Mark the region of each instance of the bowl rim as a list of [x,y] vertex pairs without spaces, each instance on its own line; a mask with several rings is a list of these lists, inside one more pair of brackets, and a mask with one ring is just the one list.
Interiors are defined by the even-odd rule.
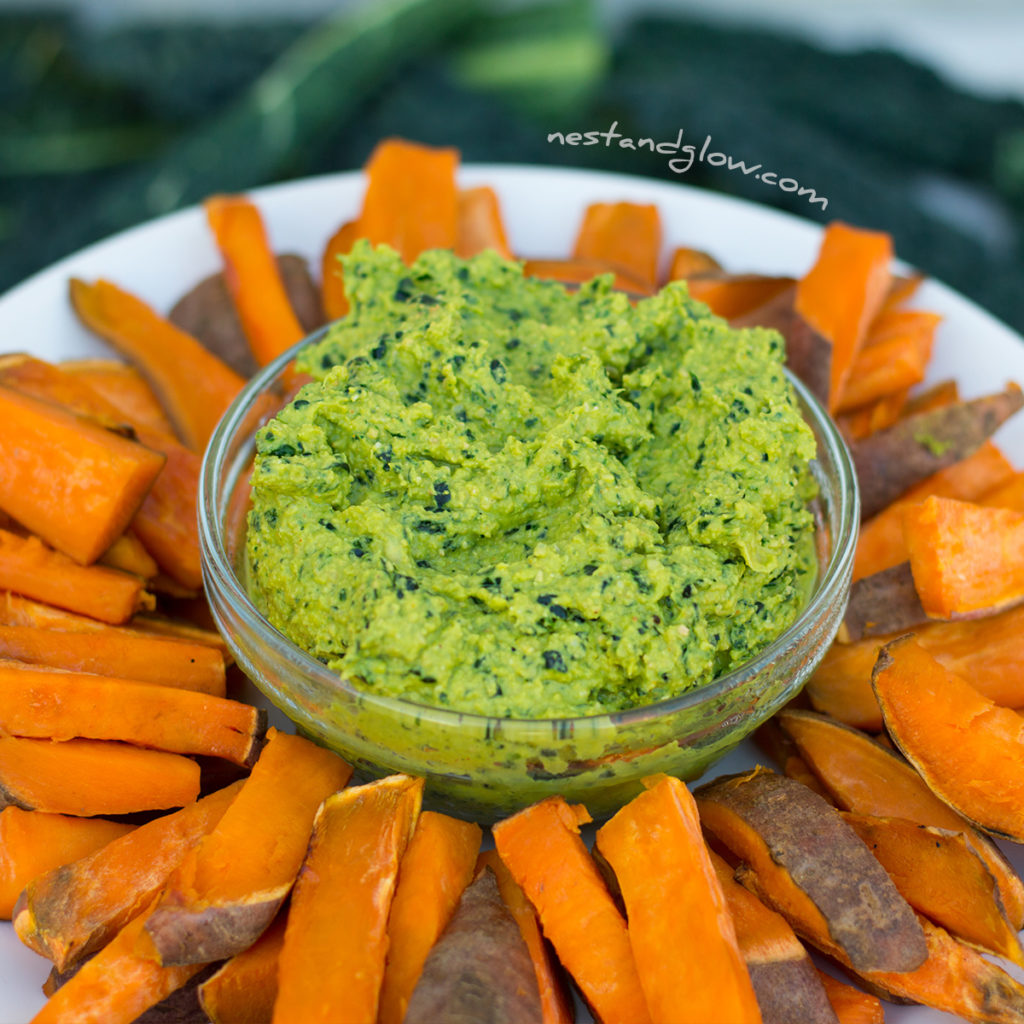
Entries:
[[222,480],[227,469],[226,448],[262,393],[277,383],[300,351],[326,335],[333,325],[331,321],[312,332],[261,369],[237,395],[217,425],[204,452],[199,476],[198,523],[204,585],[212,590],[219,588],[249,629],[275,645],[280,655],[294,668],[312,677],[318,685],[341,689],[347,697],[400,713],[460,728],[476,722],[483,733],[493,736],[498,729],[507,735],[551,727],[557,734],[582,722],[596,727],[608,722],[615,728],[672,715],[725,696],[774,662],[822,616],[836,596],[853,561],[859,526],[859,489],[851,453],[834,420],[807,386],[786,367],[782,368],[802,405],[812,413],[810,424],[837,466],[838,536],[831,536],[830,556],[813,594],[793,622],[755,656],[710,682],[657,702],[589,715],[530,718],[501,717],[419,703],[362,689],[311,656],[273,625],[257,609],[231,564],[225,542],[225,522],[218,512]]

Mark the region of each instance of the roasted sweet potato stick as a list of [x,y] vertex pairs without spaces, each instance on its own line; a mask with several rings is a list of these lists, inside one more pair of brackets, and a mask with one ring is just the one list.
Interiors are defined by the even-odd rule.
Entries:
[[127,1024],[183,986],[206,965],[198,964],[170,967],[161,967],[145,927],[148,914],[147,910],[128,923],[109,944],[79,969],[77,973],[57,989],[33,1020],[31,1024],[67,1024],[71,1021],[92,1024]]
[[889,735],[939,798],[987,832],[1024,843],[1024,718],[1012,710],[996,706],[966,681],[938,663],[913,637],[903,637],[884,645],[871,678]]
[[966,834],[917,824],[902,818],[885,818],[844,812],[843,816],[867,845],[886,870],[903,896],[913,908],[957,937],[975,946],[1024,966],[1024,955],[1016,930],[1007,921],[995,880]]
[[207,219],[223,259],[225,279],[255,359],[262,367],[303,339],[306,333],[295,314],[284,286],[258,207],[245,196],[218,195],[207,199],[204,204]]
[[929,411],[958,403],[960,399],[959,386],[955,380],[946,379],[908,398],[903,415],[909,416],[922,412]]
[[325,800],[315,819],[308,854],[296,882],[279,963],[279,991],[274,1011],[273,1024],[333,1024],[338,1021],[375,1024],[387,945],[387,921],[402,857],[414,829],[421,803],[423,780],[397,774],[370,784],[338,792]]
[[573,808],[560,797],[550,797],[493,826],[495,842],[501,858],[538,912],[545,935],[553,944],[561,962],[573,976],[591,1007],[602,1020],[649,1021],[650,1017],[624,921],[578,832],[580,824],[590,819],[584,808]]
[[225,685],[224,659],[219,650],[209,646],[149,636],[132,631],[113,628],[92,633],[80,633],[35,627],[0,625],[0,657],[77,672],[93,673],[191,690],[219,697],[224,697]]
[[845,810],[885,817],[903,817],[920,824],[966,833],[996,879],[1007,916],[1014,928],[1024,926],[1024,885],[994,844],[973,829],[965,819],[935,796],[914,769],[901,758],[863,734],[812,712],[786,710],[779,715],[782,725],[796,742],[807,762],[830,792],[837,805]]
[[457,239],[457,189],[455,177],[459,159],[458,151],[450,148],[433,148],[395,139],[388,139],[378,144],[365,166],[367,187],[359,220],[359,237],[367,238],[373,245],[387,244],[398,251],[405,263],[411,264],[422,251],[435,248],[454,249]]
[[124,925],[148,906],[189,850],[217,825],[243,784],[238,781],[176,811],[146,823],[95,852],[43,874],[29,883],[15,910],[14,925],[21,941],[53,962],[58,971],[68,971],[113,938]]
[[613,275],[613,287],[636,296],[647,296],[653,294],[653,290],[647,282],[620,271],[612,265],[601,261],[587,260],[527,259],[524,263],[524,276],[553,280],[568,284],[577,284],[586,282],[597,276],[609,273]]
[[831,412],[837,409],[852,368],[872,321],[881,308],[891,284],[892,243],[889,235],[854,228],[839,221],[827,225],[816,262],[797,284],[794,304],[796,312],[831,343],[830,377],[828,407]]
[[409,1004],[405,1024],[457,1024],[462,1021],[485,1020],[497,1024],[540,1021],[541,1005],[532,963],[522,935],[502,899],[493,873],[485,867],[475,881],[464,891],[452,919],[428,957]]
[[243,379],[193,338],[164,319],[139,299],[107,281],[101,280],[91,284],[72,278],[70,289],[72,304],[79,317],[88,328],[109,342],[142,372],[158,396],[184,443],[196,453],[203,450],[217,422],[245,383]]
[[1024,512],[933,496],[904,510],[904,532],[915,586],[925,612],[931,617],[945,619],[994,613],[1024,600]]
[[158,399],[141,373],[134,367],[117,360],[95,359],[61,361],[60,368],[62,372],[74,375],[121,413],[129,423],[143,427],[156,433],[174,436],[174,428]]
[[941,320],[939,315],[921,311],[900,310],[878,315],[872,323],[862,348],[856,357],[836,408],[837,412],[848,411],[892,393],[911,387],[923,380],[931,353],[934,334]]
[[716,259],[705,251],[687,247],[678,247],[673,251],[665,281],[684,280],[696,276],[711,276],[724,273],[724,269]]
[[684,783],[665,774],[644,779],[646,790],[615,814],[597,833],[596,847],[613,870],[626,906],[629,940],[652,1021],[672,1020],[681,1024],[700,1024],[713,1019],[760,1024],[761,1016],[726,901],[703,839],[696,807]]
[[883,313],[898,309],[913,297],[925,279],[924,275],[918,271],[914,271],[906,275],[893,275],[881,311]]
[[772,907],[783,913],[800,934],[826,934],[858,970],[913,970],[924,962],[926,951],[924,937],[912,911],[860,839],[824,799],[792,780],[760,768],[739,775],[722,777],[695,791],[702,824],[715,838],[755,871]]
[[271,1021],[277,993],[277,976],[279,956],[283,943],[287,916],[283,910],[274,921],[252,946],[233,957],[199,986],[199,999],[202,1010],[213,1024],[257,1024]]
[[[949,670],[969,680],[976,689],[994,703],[1008,707],[1024,708],[1024,604],[983,619],[931,623],[915,630],[916,640]],[[889,635],[848,644],[833,644],[806,685],[806,691],[814,708],[856,728],[878,733],[883,727],[882,717],[870,683],[872,670],[881,646],[896,637]]]
[[77,738],[112,740],[174,753],[220,757],[244,767],[254,763],[265,730],[266,712],[243,703],[182,689],[73,672],[14,671],[0,667],[0,734],[61,741]]
[[28,529],[79,563],[88,564],[98,559],[127,527],[164,464],[164,456],[57,407],[0,384],[0,507]]
[[458,206],[456,254],[462,258],[469,258],[488,249],[494,250],[507,259],[514,258],[509,246],[501,214],[500,205],[496,192],[488,185],[461,190],[458,194]]
[[884,1009],[881,1002],[877,997],[845,983],[822,971],[818,971],[819,976],[839,1024],[884,1024],[885,1018]]
[[172,877],[147,926],[163,962],[193,961],[207,962],[232,956],[249,946],[271,922],[291,888],[306,850],[314,815],[322,800],[346,784],[352,769],[336,755],[304,739],[271,729],[264,749],[241,791],[214,830],[192,849]]
[[908,554],[903,531],[903,513],[908,505],[919,502],[931,495],[974,501],[1014,477],[1013,466],[992,441],[986,440],[973,454],[926,479],[911,489],[901,498],[861,525],[855,556],[853,575],[855,580],[872,575],[906,560]]
[[154,577],[159,573],[160,567],[148,552],[136,533],[129,529],[119,536],[99,559],[99,564],[148,579]]
[[359,236],[359,221],[350,221],[344,223],[329,239],[323,254],[321,267],[322,279],[322,300],[325,314],[329,320],[339,319],[348,313],[349,305],[344,286],[342,268],[339,257],[348,253]]
[[542,934],[536,912],[523,891],[513,877],[495,849],[482,851],[478,860],[478,868],[487,867],[494,873],[503,900],[516,921],[530,953],[537,979],[541,1001],[541,1024],[572,1024],[574,1018],[571,1000],[564,984],[564,974],[558,966]]
[[1024,405],[1024,397],[1016,384],[1010,384],[1003,392],[903,418],[893,426],[854,443],[851,450],[860,486],[862,519],[869,519],[923,480],[972,454],[994,433],[997,428]]
[[908,395],[908,389],[901,389],[883,396],[872,402],[843,414],[837,414],[836,420],[845,437],[854,440],[858,440],[878,431],[886,429],[896,423],[904,413]]
[[614,266],[630,277],[638,279],[652,289],[657,283],[662,231],[659,212],[655,205],[624,202],[611,203],[592,203],[586,209],[573,249],[573,259],[602,262]]
[[766,906],[733,878],[733,870],[717,853],[708,852],[735,928],[736,938],[754,989],[764,1024],[788,1024],[799,1021],[803,1024],[836,1024],[836,1019],[819,976],[805,948],[784,918]]
[[388,946],[378,1014],[379,1024],[402,1024],[409,1001],[427,956],[453,914],[461,895],[472,879],[482,836],[481,831],[475,824],[433,812],[422,812],[400,865],[400,872],[387,927]]
[[92,853],[132,830],[133,826],[98,818],[81,818],[35,811],[27,811],[15,806],[8,806],[0,812],[0,918],[10,919],[20,893],[30,882],[54,869]]
[[777,277],[753,274],[728,274],[722,273],[696,276],[688,279],[689,292],[694,298],[707,304],[715,314],[730,320],[750,314],[791,290],[795,280],[788,277]]
[[77,738],[63,742],[15,737],[0,733],[0,806],[12,804],[26,809],[82,816],[115,815],[184,806],[197,798],[199,791],[199,765],[185,756],[116,743]]
[[852,584],[837,640],[842,643],[856,642],[864,638],[904,632],[928,622],[929,618],[921,602],[909,562],[903,562],[857,580]]

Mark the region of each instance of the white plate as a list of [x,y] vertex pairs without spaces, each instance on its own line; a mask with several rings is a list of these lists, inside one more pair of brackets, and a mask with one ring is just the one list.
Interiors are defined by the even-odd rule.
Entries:
[[[585,206],[592,201],[628,200],[655,203],[661,212],[667,253],[678,244],[707,249],[730,270],[800,275],[813,263],[822,230],[810,222],[754,204],[676,184],[604,173],[501,165],[473,165],[461,169],[462,184],[492,184],[499,193],[513,251],[530,256],[567,256]],[[138,227],[85,249],[36,275],[0,298],[0,350],[25,350],[49,360],[111,354],[107,346],[87,333],[72,315],[66,298],[68,279],[107,277],[164,312],[190,286],[221,266],[202,212],[194,207]],[[929,280],[919,291],[914,304],[944,314],[928,379],[956,377],[968,398],[996,389],[1012,378],[1024,382],[1024,343],[1017,334],[947,287]],[[358,214],[363,188],[362,174],[349,172],[274,186],[255,191],[275,250],[300,253],[310,259],[315,273],[325,241],[339,224]],[[48,963],[20,946],[9,923],[0,925],[0,1024],[24,1024],[43,1004],[40,987],[48,972]],[[894,1024],[936,1024],[956,1018],[919,1007],[887,1006],[886,1019]],[[1017,466],[1024,466],[1024,417],[1018,417],[996,439]],[[721,764],[722,771],[737,771],[756,763],[757,751],[747,744]],[[1024,852],[1007,850],[1019,870],[1024,870]]]

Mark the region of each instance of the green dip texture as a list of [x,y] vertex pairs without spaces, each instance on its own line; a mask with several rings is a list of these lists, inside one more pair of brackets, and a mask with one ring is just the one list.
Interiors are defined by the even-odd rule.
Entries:
[[423,704],[500,717],[536,718],[600,714],[658,701],[702,685],[753,656],[794,620],[814,580],[811,460],[816,446],[782,371],[782,339],[771,330],[732,330],[677,283],[634,305],[601,277],[572,292],[555,283],[523,278],[520,266],[488,252],[465,262],[444,251],[427,252],[409,269],[392,250],[359,243],[343,264],[351,313],[299,357],[299,368],[316,378],[258,434],[247,542],[249,585],[263,614],[295,643],[363,689]]

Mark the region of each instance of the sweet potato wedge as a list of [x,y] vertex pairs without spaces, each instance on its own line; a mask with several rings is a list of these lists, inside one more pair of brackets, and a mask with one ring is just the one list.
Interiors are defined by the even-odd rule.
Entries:
[[494,848],[481,852],[477,864],[477,870],[487,867],[494,873],[503,901],[517,923],[531,956],[539,990],[541,1003],[540,1024],[572,1024],[575,1018],[571,997],[567,991],[565,973],[555,959],[548,944],[544,939],[535,909]]
[[799,933],[826,934],[858,970],[914,970],[927,956],[924,937],[914,915],[885,872],[837,811],[819,796],[794,781],[761,768],[747,773],[724,777],[699,788],[695,794],[704,828],[757,873],[763,888],[771,891],[770,905],[784,913]]
[[877,997],[845,983],[820,970],[819,975],[825,991],[839,1024],[884,1024],[885,1016],[883,1006]]
[[198,997],[201,1010],[213,1024],[264,1024],[271,1021],[277,993],[277,975],[280,952],[283,945],[287,916],[283,910],[253,945],[233,957],[199,985]]
[[805,760],[829,791],[837,806],[848,811],[885,817],[902,817],[920,824],[966,833],[996,879],[1007,916],[1014,928],[1024,927],[1024,884],[993,843],[975,830],[964,818],[935,796],[915,770],[901,758],[863,733],[814,712],[787,710],[780,714],[779,721],[797,744]]
[[561,961],[576,981],[589,1004],[601,1019],[643,1022],[650,1019],[625,923],[579,833],[580,824],[590,820],[584,808],[573,808],[560,797],[550,797],[493,826],[496,847],[505,864],[537,910],[546,937],[551,941]]
[[315,819],[308,854],[297,879],[279,960],[278,991],[273,1020],[275,1024],[332,1024],[340,1020],[372,1024],[376,1020],[387,945],[387,920],[395,889],[400,861],[415,827],[422,797],[423,780],[396,774],[363,786],[341,791],[325,799]]
[[181,755],[99,740],[73,739],[63,742],[10,736],[0,732],[0,806],[14,805],[26,809],[81,816],[120,815],[142,811],[180,807],[195,800],[199,793],[200,771],[197,762]]
[[352,769],[336,755],[304,739],[271,729],[264,749],[240,792],[215,828],[191,850],[173,874],[146,926],[162,963],[209,962],[232,956],[251,945],[271,922],[291,888],[305,852],[314,816],[322,800],[346,784]]
[[491,248],[506,259],[514,258],[509,245],[496,192],[490,186],[480,186],[461,190],[458,195],[456,254],[462,258],[469,258]]
[[705,251],[689,247],[677,247],[673,252],[669,262],[668,270],[665,281],[683,280],[699,275],[708,275],[724,273],[724,267],[711,255]]
[[872,517],[927,477],[969,456],[1024,404],[1024,396],[1017,384],[1009,384],[1002,392],[906,417],[886,430],[880,431],[852,444],[851,451],[860,487],[862,520]]
[[349,309],[349,304],[344,286],[343,272],[339,257],[348,254],[360,234],[359,221],[345,221],[328,240],[321,258],[321,292],[323,306],[327,320],[336,320],[346,315]]
[[966,834],[917,824],[901,818],[887,818],[843,812],[843,816],[872,851],[911,906],[961,940],[1024,966],[1024,954],[1016,931],[1007,920],[995,880]]
[[118,360],[89,358],[85,359],[62,361],[59,366],[63,373],[74,375],[121,413],[127,421],[137,427],[142,426],[157,433],[174,436],[174,429],[159,400],[142,375],[136,368]]
[[35,879],[62,865],[88,855],[131,831],[133,826],[100,818],[82,818],[24,810],[15,806],[7,806],[0,813],[0,918],[10,919],[19,896],[24,888]]
[[788,1024],[798,1021],[802,1024],[836,1024],[836,1018],[819,976],[805,948],[782,916],[762,903],[759,899],[735,880],[732,868],[716,853],[708,851],[734,925],[738,945],[747,967],[764,1024]]
[[650,288],[657,283],[662,231],[659,212],[655,205],[619,202],[615,203],[591,203],[586,210],[573,248],[572,259],[607,263],[614,266],[628,276],[644,282]]
[[909,561],[896,565],[857,580],[852,586],[838,637],[841,643],[857,642],[865,638],[903,632],[928,622],[929,618],[920,600]]
[[464,892],[449,924],[427,958],[404,1019],[407,1024],[454,1024],[471,1020],[507,1024],[541,1020],[541,1004],[532,962],[518,926],[502,900],[493,872],[486,866],[477,878]]
[[387,927],[388,946],[378,1012],[378,1024],[402,1024],[409,1000],[429,953],[457,907],[461,895],[472,880],[482,836],[481,830],[474,824],[430,811],[421,814],[401,862],[400,872]]
[[871,680],[891,738],[937,796],[970,821],[991,834],[1024,843],[1024,718],[1011,709],[1001,708],[980,694],[969,682],[944,668],[911,635],[890,642],[881,649]]
[[904,528],[913,580],[923,608],[930,617],[944,619],[991,614],[1024,601],[1024,512],[932,496],[904,511]]
[[[595,846],[614,872],[626,909],[630,942],[652,1021],[672,1020],[682,1024],[701,1024],[712,1019],[760,1023],[757,998],[737,941],[734,925],[702,835],[696,806],[685,783],[665,775],[644,778],[645,789],[598,830]],[[681,989],[687,993],[685,1001],[678,998]]]
[[216,826],[242,787],[239,781],[167,815],[151,820],[93,853],[76,859],[34,879],[26,888],[15,910],[14,926],[23,943],[52,961],[58,971],[68,972],[113,938],[118,931],[150,904],[187,852]]

